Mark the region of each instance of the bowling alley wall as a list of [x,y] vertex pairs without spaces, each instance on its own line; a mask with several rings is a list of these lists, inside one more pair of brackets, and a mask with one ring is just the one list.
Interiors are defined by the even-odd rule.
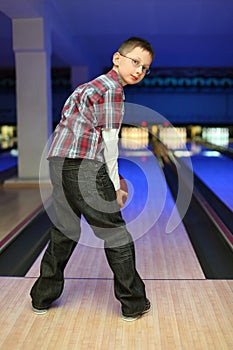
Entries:
[[146,106],[160,113],[174,125],[199,124],[213,124],[217,125],[224,124],[228,125],[233,123],[233,68],[197,68],[188,67],[180,68],[176,67],[162,68],[159,67],[152,70],[149,76],[146,76],[143,81],[136,86],[126,88],[126,101],[141,105]]
[[[144,106],[161,114],[174,125],[187,125],[191,124],[206,125],[233,125],[233,68],[223,67],[214,68],[208,67],[203,68],[191,67],[157,67],[152,69],[150,75],[145,77],[143,81],[137,85],[125,87],[126,102],[132,103],[137,105]],[[15,79],[15,73],[14,69],[0,69],[0,125],[16,125],[16,99],[15,92],[16,88]],[[71,70],[68,66],[67,68],[52,68],[52,74],[53,124],[56,125],[60,118],[61,109],[66,99],[72,90],[71,83]],[[148,123],[155,124],[153,113],[148,113],[146,117]],[[132,112],[131,120],[127,119],[128,123],[135,123],[135,116]],[[111,67],[103,68],[104,73]]]

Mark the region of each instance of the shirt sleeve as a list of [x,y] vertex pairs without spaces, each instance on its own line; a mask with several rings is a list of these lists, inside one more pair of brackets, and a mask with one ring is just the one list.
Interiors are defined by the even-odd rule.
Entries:
[[120,189],[120,181],[118,171],[118,139],[119,129],[103,129],[102,131],[102,135],[104,142],[105,145],[104,150],[104,156],[106,164],[106,168],[108,172],[110,178],[113,183],[114,187],[116,191]]

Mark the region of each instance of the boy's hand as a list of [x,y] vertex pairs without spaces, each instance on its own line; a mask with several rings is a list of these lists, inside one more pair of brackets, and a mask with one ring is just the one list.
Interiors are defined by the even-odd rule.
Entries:
[[126,192],[121,189],[120,189],[116,191],[117,201],[121,209],[122,208],[123,208],[128,197],[128,193]]

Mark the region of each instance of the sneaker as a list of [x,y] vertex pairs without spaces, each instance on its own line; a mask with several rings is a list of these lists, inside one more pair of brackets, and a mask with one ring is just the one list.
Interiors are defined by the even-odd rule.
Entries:
[[47,313],[48,309],[38,309],[34,307],[32,307],[33,313],[37,314],[38,315],[42,315]]
[[136,320],[143,316],[145,314],[151,311],[152,308],[151,305],[150,301],[147,298],[146,303],[146,305],[144,310],[139,314],[135,316],[126,316],[122,314],[122,319],[125,321],[131,322]]

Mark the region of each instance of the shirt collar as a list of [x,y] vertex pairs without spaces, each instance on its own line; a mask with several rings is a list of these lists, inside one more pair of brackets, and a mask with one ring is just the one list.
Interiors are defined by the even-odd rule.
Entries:
[[120,77],[118,73],[114,70],[113,69],[111,70],[106,74],[108,75],[114,80],[120,84],[122,87],[122,82]]

